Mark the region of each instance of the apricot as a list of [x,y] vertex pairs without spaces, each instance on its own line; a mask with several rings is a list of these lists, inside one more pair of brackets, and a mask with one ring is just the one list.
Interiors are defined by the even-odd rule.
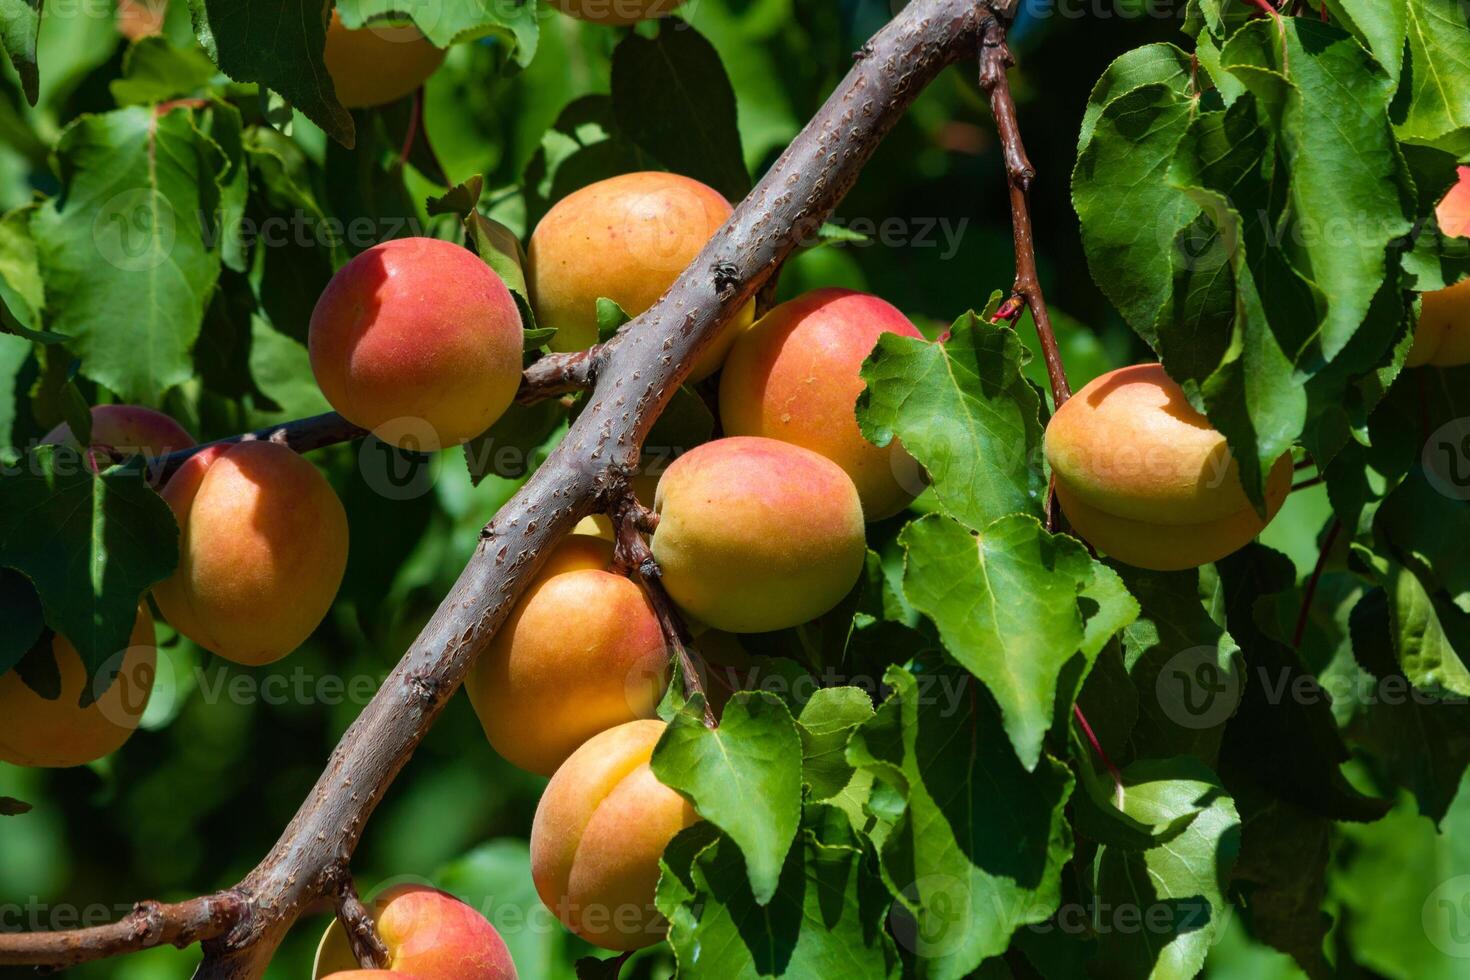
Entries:
[[659,860],[670,839],[700,818],[682,796],[658,781],[648,763],[665,726],[662,721],[644,720],[627,723],[594,736],[566,760],[548,783],[536,812],[530,838],[532,876],[541,901],[576,934],[602,948],[623,951],[649,946],[661,940],[667,925],[652,903],[659,874]]
[[[613,299],[628,315],[636,317],[654,305],[733,212],[730,204],[716,190],[688,177],[662,172],[637,172],[598,181],[563,198],[537,223],[528,247],[528,285],[539,325],[558,329],[549,346],[556,351],[584,350],[598,341],[597,299]],[[689,379],[698,380],[717,371],[736,336],[753,322],[754,301],[742,308],[697,359]]]
[[266,440],[208,447],[186,461],[160,493],[171,507],[180,529],[180,562],[172,576],[153,588],[155,600],[172,626],[198,644],[236,663],[253,666],[271,663],[298,647],[324,618],[341,583],[347,558],[348,529],[345,511],[331,486],[312,464],[287,447]]
[[365,108],[391,103],[412,93],[429,78],[444,60],[445,52],[431,44],[414,26],[367,26],[353,30],[344,26],[335,8],[326,32],[324,60],[340,103],[346,108]]
[[1081,389],[1054,414],[1045,434],[1045,453],[1055,475],[1057,498],[1074,531],[1096,548],[1127,564],[1160,571],[1190,568],[1220,559],[1249,543],[1275,515],[1291,489],[1292,470],[1289,453],[1278,458],[1269,475],[1266,489],[1267,518],[1261,519],[1242,489],[1237,464],[1224,438],[1191,404],[1159,363],[1121,368],[1100,376]]
[[728,437],[700,445],[669,464],[658,485],[654,504],[660,520],[651,544],[670,596],[688,613],[712,628],[732,632],[762,632],[794,626],[818,616],[835,606],[855,584],[865,561],[864,517],[856,486],[837,464],[810,450],[778,440],[755,437]]
[[332,407],[351,422],[372,430],[380,439],[406,449],[428,451],[463,442],[486,431],[512,403],[521,378],[523,337],[520,315],[513,298],[498,276],[478,256],[453,243],[427,238],[408,238],[381,243],[349,261],[331,280],[314,308],[309,331],[310,359],[315,378]]
[[627,26],[642,20],[665,17],[682,4],[685,0],[550,0],[551,4],[572,17],[593,23],[611,26]]
[[340,921],[333,921],[318,946],[314,977],[352,977],[377,978],[400,976],[426,980],[516,980],[518,975],[507,947],[497,930],[479,911],[442,891],[422,885],[404,884],[387,889],[367,907],[390,957],[385,971],[360,971]]
[[116,0],[116,25],[119,32],[130,41],[136,41],[146,37],[161,34],[167,7],[167,0]]
[[[1448,367],[1470,363],[1470,278],[1443,289],[1424,293],[1421,297],[1421,310],[1412,346],[1405,363],[1410,367],[1425,365]],[[1441,232],[1452,237],[1470,237],[1470,167],[1460,167],[1459,180],[1437,207],[1436,214]]]
[[465,687],[488,739],[499,754],[518,767],[548,776],[587,739],[606,729],[637,719],[653,717],[667,682],[668,655],[658,620],[643,590],[628,578],[608,571],[612,555],[611,543],[601,538],[573,533],[558,545],[468,676]]
[[917,473],[917,465],[896,439],[882,449],[865,440],[855,418],[855,403],[864,386],[860,367],[884,332],[922,339],[922,335],[899,310],[877,297],[845,289],[818,289],[775,308],[737,339],[725,363],[720,382],[720,417],[726,435],[773,437],[814,451],[837,463],[856,484],[866,518],[871,521],[893,515],[907,505],[922,487],[911,479],[901,484],[899,477]]
[[[157,457],[194,446],[195,442],[186,430],[168,415],[140,406],[122,405],[101,405],[90,408],[92,425],[91,446],[113,450],[119,455],[142,455],[146,457]],[[40,440],[44,444],[66,445],[80,449],[68,424],[62,423],[51,430]]]
[[79,705],[87,686],[86,669],[76,648],[58,632],[48,644],[60,679],[60,694],[55,700],[42,697],[22,680],[16,669],[0,675],[0,761],[29,767],[70,767],[87,763],[115,752],[134,732],[147,705],[156,674],[156,654],[153,622],[145,605],[140,605],[127,647],[119,661],[103,665],[117,672],[97,675],[94,685],[109,684],[103,693],[84,708]]

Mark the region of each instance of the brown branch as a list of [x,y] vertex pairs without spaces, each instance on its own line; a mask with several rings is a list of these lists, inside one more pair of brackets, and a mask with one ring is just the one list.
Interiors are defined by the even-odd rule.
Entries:
[[350,874],[344,868],[337,897],[336,914],[344,929],[351,949],[359,965],[365,969],[387,969],[391,955],[382,939],[378,936],[373,918],[360,899]]
[[591,389],[595,383],[597,371],[603,355],[604,345],[598,344],[586,350],[564,353],[554,353],[543,356],[525,369],[521,386],[516,397],[517,403],[528,404],[571,392]]
[[123,919],[104,925],[62,932],[10,933],[0,934],[0,961],[8,965],[64,968],[103,958],[166,945],[184,947],[223,935],[243,921],[248,913],[247,903],[239,894],[227,891],[174,904],[139,902]]
[[1033,231],[1029,207],[1029,191],[1036,174],[1024,147],[1006,71],[1016,63],[1007,43],[1008,6],[991,1],[981,28],[979,82],[989,99],[1003,151],[1007,175],[1013,226],[1016,272],[1011,297],[997,313],[997,318],[1016,319],[1023,303],[1030,310],[1039,338],[1056,407],[1064,403],[1071,393],[1037,273]]
[[[596,388],[559,446],[481,532],[476,550],[449,594],[332,753],[319,780],[268,855],[234,890],[250,911],[209,930],[196,980],[258,979],[296,919],[334,891],[338,868],[354,850],[368,819],[551,548],[577,521],[607,503],[610,490],[636,468],[640,445],[702,350],[801,242],[802,231],[830,215],[881,141],[919,94],[944,68],[973,54],[981,34],[982,0],[914,0],[868,43],[843,82],[661,300],[608,341],[587,366],[596,368]],[[0,964],[11,963],[28,944],[66,942],[64,937],[20,937],[0,934]],[[98,944],[75,962],[143,947]]]

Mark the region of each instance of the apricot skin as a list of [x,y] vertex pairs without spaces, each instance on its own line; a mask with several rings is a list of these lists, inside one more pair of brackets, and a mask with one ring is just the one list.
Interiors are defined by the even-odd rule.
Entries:
[[0,761],[28,767],[70,767],[87,763],[115,752],[131,736],[144,712],[156,673],[156,656],[153,620],[144,605],[139,608],[127,649],[120,664],[108,664],[119,671],[101,697],[85,708],[78,706],[86,684],[86,670],[75,647],[59,633],[52,637],[51,648],[61,680],[61,695],[53,701],[42,697],[24,683],[17,671],[11,670],[0,675]]
[[730,632],[762,632],[799,625],[831,609],[848,593],[861,572],[866,552],[862,507],[855,486],[839,466],[815,452],[777,440],[752,437],[728,437],[699,446],[672,462],[659,482],[654,506],[661,516],[651,544],[669,594],[688,613],[710,627]]
[[1058,500],[1073,529],[1096,548],[1125,563],[1154,570],[1179,570],[1212,562],[1244,546],[1265,527],[1289,494],[1292,472],[1289,453],[1276,460],[1267,480],[1267,520],[1260,519],[1241,487],[1237,465],[1223,437],[1189,403],[1184,394],[1157,363],[1121,368],[1091,381],[1056,412],[1047,429],[1045,451],[1055,476]]
[[[91,446],[110,448],[122,454],[138,454],[148,457],[156,457],[194,446],[195,442],[186,430],[169,416],[141,406],[121,405],[100,405],[90,409],[92,423]],[[79,448],[68,424],[62,422],[41,439],[42,444],[68,445]]]
[[666,17],[685,0],[550,0],[551,4],[570,16],[588,22],[611,26],[625,26],[647,19]]
[[545,790],[534,819],[530,840],[532,875],[541,901],[576,934],[597,946],[624,952],[654,944],[663,937],[664,921],[652,906],[661,856],[670,839],[700,818],[683,798],[655,778],[648,763],[665,726],[662,721],[646,720],[631,722],[603,732],[586,742],[558,769]]
[[366,108],[394,102],[417,90],[443,62],[446,53],[432,44],[413,26],[368,26],[354,30],[345,27],[337,11],[333,9],[326,36],[324,59],[339,101],[346,108]]
[[[1416,326],[1413,344],[1405,362],[1408,367],[1427,365],[1449,367],[1470,363],[1470,278],[1443,289],[1422,294],[1420,318]],[[1453,237],[1470,237],[1470,167],[1461,167],[1457,184],[1438,205],[1436,214],[1441,233]]]
[[380,439],[407,449],[427,451],[461,443],[487,430],[511,404],[521,379],[523,336],[519,312],[506,286],[481,259],[463,247],[436,239],[410,238],[386,242],[365,251],[339,270],[323,292],[310,319],[309,346],[313,374],[327,399],[348,421],[372,430]]
[[916,466],[897,440],[882,449],[865,440],[855,418],[855,402],[864,388],[860,368],[883,332],[922,339],[922,335],[900,311],[878,297],[836,288],[815,290],[775,308],[737,339],[726,361],[720,381],[720,416],[726,435],[771,437],[810,449],[836,462],[856,484],[866,518],[871,521],[891,516],[909,503],[921,487],[901,485],[897,475],[917,472]]
[[180,526],[180,564],[172,576],[154,588],[155,599],[171,625],[196,643],[234,662],[256,667],[280,659],[301,644],[324,618],[342,581],[347,557],[348,529],[344,508],[326,480],[312,464],[286,447],[265,440],[209,447],[187,460],[161,492]]
[[[528,247],[528,284],[539,325],[558,329],[550,344],[554,351],[585,350],[598,340],[597,299],[612,299],[631,317],[649,310],[730,216],[733,208],[716,190],[688,177],[662,172],[637,172],[598,181],[563,198],[537,224]],[[754,302],[745,305],[697,359],[689,379],[698,380],[717,371],[736,336],[753,322]]]
[[369,907],[377,932],[390,953],[386,971],[359,971],[341,923],[334,921],[319,944],[314,975],[319,978],[360,976],[372,980],[383,977],[401,976],[425,980],[516,980],[517,973],[506,945],[496,929],[479,911],[444,892],[423,885],[397,885],[378,896]]
[[608,572],[612,545],[600,538],[573,534],[559,545],[467,677],[466,690],[491,744],[506,760],[528,771],[549,776],[578,746],[599,732],[636,719],[653,717],[667,681],[668,655],[657,618],[641,588],[626,577]]

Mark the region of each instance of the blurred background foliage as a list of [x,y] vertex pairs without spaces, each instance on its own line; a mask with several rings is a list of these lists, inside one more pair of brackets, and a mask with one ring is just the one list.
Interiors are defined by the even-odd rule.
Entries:
[[[236,882],[264,855],[314,783],[327,754],[450,586],[484,524],[519,482],[493,476],[474,488],[457,451],[434,460],[432,490],[404,501],[385,498],[362,475],[383,462],[361,458],[357,447],[339,447],[313,456],[331,475],[350,514],[353,548],[340,602],[309,643],[280,664],[252,671],[209,656],[160,625],[160,679],[142,729],[116,756],[74,771],[23,770],[0,764],[0,793],[35,804],[25,816],[0,819],[0,928],[61,928],[118,917],[139,898],[176,899]],[[482,207],[523,235],[549,202],[598,168],[637,165],[616,140],[593,146],[607,132],[611,55],[623,32],[585,25],[543,10],[539,52],[528,69],[507,75],[505,51],[495,39],[457,46],[426,87],[421,125],[444,173],[435,175],[419,140],[406,168],[393,165],[411,121],[405,105],[358,117],[358,149],[340,149],[298,114],[269,147],[308,183],[315,204],[345,223],[399,218],[433,231],[423,201],[450,183],[486,174]],[[807,250],[784,271],[782,298],[822,284],[875,291],[907,312],[932,334],[1010,283],[1011,234],[1001,157],[972,65],[952,69],[927,91],[879,151],[834,220],[871,240]],[[365,891],[405,878],[430,881],[473,902],[501,929],[526,980],[561,980],[586,951],[539,907],[529,879],[526,838],[542,782],[495,757],[464,698],[456,697],[372,819],[353,865]],[[1130,0],[1036,5],[1018,25],[1016,91],[1030,155],[1040,173],[1033,196],[1041,269],[1074,385],[1145,354],[1088,276],[1067,187],[1079,125],[1092,83],[1117,53],[1153,40],[1177,40],[1185,6]],[[852,52],[892,14],[891,0],[691,0],[682,13],[719,50],[735,89],[746,162],[756,177],[771,163],[851,64]],[[203,440],[324,409],[300,347],[312,302],[343,250],[263,249],[276,284],[245,336],[228,306],[249,295],[242,274],[226,270],[194,356],[199,378],[171,392],[166,406]],[[1424,939],[1418,903],[1385,901],[1398,871],[1410,865],[1439,876],[1470,872],[1470,804],[1463,799],[1446,818],[1443,837],[1409,805],[1378,824],[1349,829],[1327,894],[1338,946],[1379,975],[1409,978],[1452,976]],[[41,89],[37,107],[28,107],[7,67],[0,89],[0,211],[60,189],[49,154],[64,126],[82,114],[116,109],[131,56],[107,0],[49,4],[40,39]],[[50,366],[32,358],[14,379],[0,371],[0,408],[10,416],[12,445],[24,445],[55,423],[41,391]],[[1328,507],[1320,488],[1295,495],[1266,538],[1307,571]],[[1208,975],[1231,978],[1296,976],[1289,959],[1253,941],[1238,921],[1210,957]],[[140,980],[189,976],[198,951],[167,949],[72,971],[76,977]],[[271,968],[271,978],[306,978],[325,918],[302,920]],[[164,43],[184,51],[194,46],[185,6],[175,2],[164,23]],[[667,952],[639,955],[626,976],[671,976]],[[281,107],[261,101],[258,109],[280,124]]]

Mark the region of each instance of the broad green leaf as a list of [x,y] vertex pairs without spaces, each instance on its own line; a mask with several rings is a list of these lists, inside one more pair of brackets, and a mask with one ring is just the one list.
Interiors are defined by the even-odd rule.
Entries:
[[1126,628],[1123,635],[1126,668],[1138,692],[1138,718],[1134,730],[1134,744],[1140,756],[1156,758],[1190,754],[1213,766],[1225,725],[1238,706],[1246,673],[1240,650],[1227,631],[1210,616],[1202,600],[1198,571],[1156,572],[1120,566],[1119,573],[1142,609],[1137,620]]
[[65,636],[78,651],[90,678],[127,646],[142,594],[173,571],[178,559],[178,530],[167,504],[145,483],[141,470],[115,466],[95,476],[84,463],[80,454],[62,447],[39,446],[0,477],[0,561],[25,575],[37,589],[49,625]]
[[1199,814],[1199,809],[1165,815],[1164,822],[1157,824],[1145,822],[1119,807],[1127,795],[1106,773],[1100,771],[1094,761],[1096,752],[1074,731],[1072,742],[1074,767],[1080,789],[1072,798],[1073,824],[1080,836],[1099,845],[1131,851],[1145,851],[1166,844],[1181,834]]
[[940,343],[884,333],[861,368],[866,386],[857,399],[856,415],[864,437],[882,447],[896,439],[924,467],[944,511],[976,530],[1009,513],[1022,513],[1040,517],[1047,485],[1040,462],[1042,432],[1039,397],[1020,373],[1026,351],[1013,329],[988,324],[971,313],[955,322],[948,340]]
[[1191,813],[1197,814],[1183,831],[1163,845],[1141,852],[1112,847],[1101,847],[1093,869],[1097,906],[1141,924],[1142,928],[1126,928],[1122,917],[1110,921],[1111,928],[1099,930],[1096,969],[1108,977],[1167,980],[1195,976],[1226,920],[1227,904],[1223,888],[1239,849],[1240,823],[1235,806],[1210,769],[1191,757],[1140,761],[1124,769],[1125,812],[1148,825],[1164,825]]
[[1232,888],[1244,894],[1253,934],[1269,945],[1293,956],[1309,977],[1320,980],[1335,976],[1323,954],[1324,941],[1333,920],[1323,910],[1327,870],[1331,851],[1333,822],[1282,799],[1247,796],[1235,798],[1241,821],[1239,854],[1231,871]]
[[262,317],[254,316],[251,320],[250,372],[261,392],[278,406],[278,411],[264,414],[258,421],[263,424],[321,414],[332,410],[314,379],[306,347],[292,338],[275,330]]
[[407,17],[437,47],[446,48],[453,44],[494,36],[512,52],[515,62],[522,67],[530,64],[537,50],[539,33],[537,0],[454,0],[432,3],[406,3],[402,0],[337,0],[336,7],[346,27],[359,28],[370,21],[390,23]]
[[599,343],[608,340],[624,325],[633,319],[615,301],[606,297],[599,297],[596,306],[598,325],[598,335]]
[[[1280,245],[1293,267],[1316,285],[1325,300],[1316,340],[1324,360],[1336,358],[1356,330],[1385,277],[1387,248],[1412,228],[1407,177],[1386,113],[1396,87],[1386,71],[1343,29],[1308,18],[1281,18],[1279,22],[1255,21],[1235,34],[1222,51],[1222,63],[1255,94],[1276,132],[1275,144],[1286,181],[1287,222]],[[1334,216],[1353,215],[1351,230],[1332,224]],[[1296,363],[1300,350],[1287,347],[1286,354]],[[1273,316],[1273,329],[1282,331]]]
[[840,793],[851,780],[854,770],[846,761],[845,752],[848,740],[853,730],[873,716],[873,704],[867,693],[856,687],[820,688],[803,707],[797,720],[803,748],[803,780],[809,788],[813,800],[826,800]]
[[43,612],[35,589],[25,576],[9,568],[0,568],[0,621],[5,624],[4,630],[0,630],[0,676],[8,671],[27,653],[40,637],[45,627]]
[[0,40],[9,59],[21,80],[25,96],[33,106],[37,103],[39,87],[37,40],[44,0],[0,0]]
[[1416,468],[1384,501],[1375,518],[1375,531],[1381,548],[1392,552],[1414,568],[1451,602],[1462,610],[1470,613],[1470,556],[1462,545],[1470,538],[1470,508],[1462,501],[1445,495],[1432,485],[1422,469]]
[[1439,146],[1461,157],[1470,152],[1470,43],[1470,11],[1457,0],[1403,0],[1409,46],[1409,58],[1404,80],[1410,87],[1408,107],[1402,117],[1396,120],[1399,137],[1407,142]]
[[[1051,916],[1061,898],[1061,870],[1072,854],[1072,833],[1063,816],[1073,779],[1064,764],[1048,756],[1030,771],[1021,766],[1008,743],[995,702],[978,687],[953,711],[923,694],[917,674],[895,667],[884,678],[894,693],[853,736],[848,751],[849,762],[885,787],[885,820],[893,824],[879,845],[883,877],[903,912],[892,919],[895,936],[914,957],[916,976],[930,980],[959,980],[990,957],[1005,952],[1015,931]],[[939,667],[940,672],[963,679],[964,675]]]
[[206,54],[196,46],[175,47],[162,37],[144,37],[129,48],[124,58],[122,78],[113,80],[110,84],[112,95],[119,105],[151,104],[195,93],[215,77],[216,69]]
[[1176,148],[1199,106],[1187,90],[1188,78],[1169,69],[1165,61],[1165,80],[1139,85],[1107,102],[1097,114],[1090,140],[1080,149],[1072,177],[1072,202],[1080,220],[1083,247],[1094,280],[1132,328],[1149,343],[1153,343],[1156,315],[1171,291],[1172,275],[1169,261],[1176,233],[1198,214],[1198,206],[1164,179]]
[[159,114],[149,108],[136,107],[80,118],[63,133],[57,150],[64,192],[36,211],[31,225],[46,286],[49,326],[70,338],[67,346],[81,359],[81,373],[114,391],[125,400],[157,406],[168,389],[192,376],[190,352],[220,270],[221,254],[205,239],[218,217],[218,179],[225,164],[218,146],[195,127],[192,111],[181,109]]
[[1403,68],[1408,22],[1408,2],[1381,3],[1376,0],[1325,0],[1326,6],[1335,22],[1347,28],[1375,57],[1395,81],[1399,79]]
[[1099,118],[1106,106],[1121,96],[1148,85],[1160,85],[1175,92],[1188,93],[1192,69],[1191,55],[1173,44],[1153,43],[1129,50],[1114,60],[1095,84],[1089,96],[1081,125],[1078,141],[1079,158],[1091,141]]
[[554,398],[528,405],[512,404],[486,432],[466,442],[462,449],[473,483],[476,487],[488,475],[512,480],[522,478],[538,464],[537,451],[565,420],[566,412]]
[[352,146],[356,138],[353,118],[338,100],[324,61],[327,14],[326,5],[307,0],[189,0],[196,34],[200,44],[219,69],[237,82],[256,82],[281,94],[330,136],[346,146]]
[[63,336],[42,330],[41,314],[45,306],[44,284],[35,245],[31,236],[30,225],[35,206],[28,206],[11,211],[0,218],[0,327],[27,339],[50,343],[65,340]]
[[0,333],[0,463],[8,462],[11,456],[17,454],[9,447],[16,447],[16,442],[21,433],[16,432],[17,406],[24,401],[25,392],[19,389],[24,385],[19,375],[32,354],[32,343],[20,337]]
[[710,840],[692,829],[674,841],[664,858],[659,907],[671,921],[669,939],[679,966],[678,975],[693,980],[752,980],[774,978],[850,977],[854,980],[898,980],[898,954],[883,924],[891,903],[880,879],[871,869],[870,855],[842,812],[830,807],[812,806],[805,812],[799,837],[785,859],[774,894],[768,901],[759,901],[752,892],[743,854],[726,835]]
[[[1079,655],[1089,665],[1108,638],[1133,620],[1139,607],[1116,583],[1115,573],[1090,558],[1082,544],[1070,537],[1049,535],[1036,520],[1018,514],[998,519],[976,534],[940,515],[930,515],[908,525],[900,539],[907,551],[904,589],[911,603],[935,622],[950,656],[986,684],[999,704],[1007,734],[1026,770],[1034,769],[1041,758],[1042,741],[1052,722],[1059,679],[1067,663]],[[1062,692],[1068,702],[1075,692]]]
[[687,797],[701,815],[729,835],[743,853],[755,902],[765,906],[777,892],[784,861],[794,839],[801,813],[801,739],[787,706],[775,695],[764,692],[738,692],[727,701],[718,730],[704,726],[701,701],[698,697],[671,720],[650,761],[657,778]]
[[703,181],[732,201],[739,201],[751,190],[736,120],[735,94],[717,51],[693,26],[680,20],[661,21],[655,37],[628,32],[613,53],[611,83],[612,107],[621,132],[671,170]]

